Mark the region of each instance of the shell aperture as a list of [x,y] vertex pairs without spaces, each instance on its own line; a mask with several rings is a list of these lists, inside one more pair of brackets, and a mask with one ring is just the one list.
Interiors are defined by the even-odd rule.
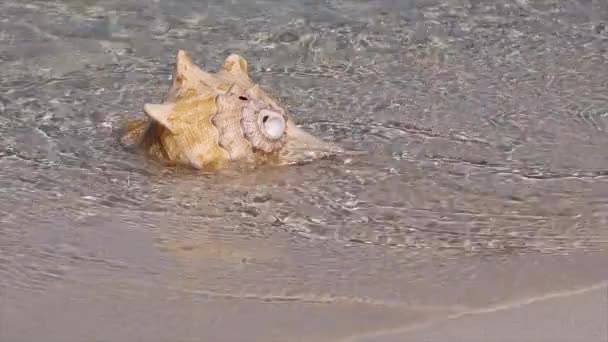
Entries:
[[259,112],[259,126],[263,134],[270,139],[274,140],[278,140],[282,136],[285,131],[285,120],[281,114],[265,109]]

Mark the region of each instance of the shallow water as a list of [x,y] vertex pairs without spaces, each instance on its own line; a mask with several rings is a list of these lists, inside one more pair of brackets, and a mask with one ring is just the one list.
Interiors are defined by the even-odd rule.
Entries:
[[[295,341],[334,340],[398,328],[456,314],[606,282],[608,254],[608,4],[600,1],[288,1],[83,1],[4,1],[0,7],[0,339],[10,341],[134,340]],[[117,131],[128,117],[141,117],[144,103],[159,102],[167,89],[177,48],[185,48],[204,69],[217,69],[228,53],[239,53],[248,60],[253,78],[282,100],[305,130],[366,155],[330,159],[293,167],[263,168],[250,173],[228,171],[214,175],[185,170],[167,170],[117,144]]]

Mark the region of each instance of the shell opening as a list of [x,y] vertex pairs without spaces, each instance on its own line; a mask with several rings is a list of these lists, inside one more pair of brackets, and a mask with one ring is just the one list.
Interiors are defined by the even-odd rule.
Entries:
[[259,112],[259,120],[260,120],[258,124],[262,132],[267,138],[273,140],[279,140],[285,131],[285,121],[282,115],[278,113],[265,109]]

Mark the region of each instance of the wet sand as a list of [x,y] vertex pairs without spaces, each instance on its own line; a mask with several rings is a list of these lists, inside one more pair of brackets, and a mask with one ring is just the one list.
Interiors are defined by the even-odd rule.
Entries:
[[605,283],[591,287],[566,292],[549,294],[536,298],[530,298],[524,301],[457,315],[453,318],[399,331],[389,331],[372,333],[367,336],[361,336],[346,340],[359,342],[370,341],[395,342],[400,341],[415,341],[438,342],[442,341],[465,342],[500,342],[523,341],[548,342],[603,342],[608,340],[608,288]]
[[[0,336],[1,341],[39,341],[44,335],[44,341],[81,341],[93,338],[102,341],[270,341],[569,341],[578,336],[578,341],[601,341],[606,334],[608,299],[605,274],[599,272],[589,277],[590,270],[597,269],[608,260],[604,253],[587,253],[574,256],[529,255],[482,262],[473,258],[460,258],[440,271],[427,267],[421,269],[427,278],[418,286],[412,284],[366,287],[369,296],[357,295],[336,278],[324,279],[324,284],[334,284],[335,290],[321,296],[319,290],[309,293],[294,291],[282,294],[254,291],[269,280],[258,279],[252,289],[239,292],[208,291],[199,285],[207,278],[204,274],[190,274],[186,279],[168,275],[139,275],[84,269],[44,290],[14,291],[3,297]],[[382,290],[399,294],[400,299],[377,299],[383,297]],[[296,288],[283,282],[282,288]],[[463,272],[464,268],[473,269],[472,273]],[[299,277],[306,279],[306,272]]]

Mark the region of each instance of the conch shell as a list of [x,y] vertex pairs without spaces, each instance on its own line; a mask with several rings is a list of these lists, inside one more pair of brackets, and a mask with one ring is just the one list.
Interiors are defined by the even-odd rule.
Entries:
[[244,161],[248,163],[262,163],[291,164],[307,161],[342,152],[341,147],[323,141],[298,128],[287,111],[251,80],[248,74],[248,62],[242,57],[233,53],[227,57],[221,69],[215,73],[205,72],[193,63],[187,52],[179,49],[173,74],[173,82],[163,102],[159,104],[145,104],[143,109],[149,119],[129,121],[127,125],[127,131],[121,140],[125,144],[143,147],[150,155],[168,163],[188,165],[198,169],[221,167],[232,161]]

